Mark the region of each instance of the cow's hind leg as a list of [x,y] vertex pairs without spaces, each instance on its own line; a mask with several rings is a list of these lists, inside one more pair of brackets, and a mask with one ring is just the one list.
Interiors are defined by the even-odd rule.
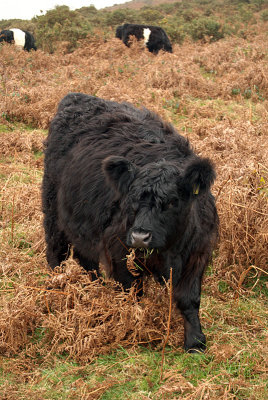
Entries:
[[200,299],[201,289],[201,281],[204,268],[196,270],[189,274],[182,276],[178,284],[174,289],[174,295],[177,305],[180,310],[184,320],[184,347],[186,351],[193,353],[203,351],[206,349],[206,339],[201,327],[199,316]]

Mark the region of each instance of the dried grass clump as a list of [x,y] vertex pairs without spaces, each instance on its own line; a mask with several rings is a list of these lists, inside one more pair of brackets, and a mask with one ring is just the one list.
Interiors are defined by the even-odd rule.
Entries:
[[[28,275],[27,281],[15,284],[8,303],[4,301],[1,305],[2,311],[0,322],[0,347],[3,354],[10,355],[18,354],[21,349],[26,347],[26,354],[31,357],[36,357],[37,353],[46,358],[52,357],[56,354],[63,354],[67,353],[74,359],[82,363],[89,362],[99,355],[107,353],[121,345],[129,347],[139,344],[148,345],[162,345],[167,333],[167,321],[169,313],[169,298],[166,287],[162,287],[154,282],[145,282],[145,296],[138,302],[133,288],[128,295],[113,281],[99,279],[95,280],[80,267],[76,263],[73,259],[69,259],[65,264],[47,278],[43,278],[38,283],[38,274]],[[182,321],[174,310],[172,320],[172,328],[169,339],[169,344],[176,347],[182,345]],[[33,339],[39,334],[37,344]]]
[[242,96],[246,98],[250,98],[257,102],[260,99],[264,100],[268,94],[268,70],[265,45],[266,39],[261,35],[252,43],[242,39],[233,38],[225,41],[214,43],[193,54],[193,61],[202,67],[206,74],[210,75],[213,80],[219,84],[220,97],[230,99],[236,95]]
[[[217,201],[217,206],[220,218],[220,238],[217,256],[214,261],[219,274],[230,280],[234,289],[238,289],[241,275],[249,266],[253,265],[257,267],[259,276],[262,270],[267,273],[268,263],[267,229],[268,223],[268,190],[267,186],[268,178],[268,138],[264,131],[265,120],[261,130],[258,124],[254,125],[248,121],[244,122],[227,120],[219,123],[208,131],[203,132],[202,140],[198,144],[198,149],[200,153],[211,157],[215,162],[218,176],[215,187],[213,188]],[[227,268],[229,272],[225,273]]]
[[36,327],[40,325],[40,320],[41,314],[37,306],[34,298],[30,293],[26,293],[23,291],[19,291],[16,295],[16,299],[12,298],[9,302],[1,302],[0,331],[0,352],[8,356],[18,354],[20,349],[24,349],[26,344],[28,344],[36,329]]
[[31,132],[27,131],[16,130],[11,132],[5,132],[1,133],[1,138],[0,157],[13,157],[17,160],[25,161],[26,157],[28,162],[32,157],[32,153],[39,152],[43,151],[44,134],[36,130],[32,130]]
[[254,266],[259,277],[263,271],[268,273],[268,254],[267,250],[268,238],[268,220],[267,193],[261,192],[262,180],[268,180],[268,169],[264,170],[260,164],[257,170],[252,170],[244,177],[245,181],[238,188],[232,178],[227,182],[219,206],[219,211],[221,219],[221,238],[216,263],[222,274],[224,270],[223,266],[228,267],[229,273],[225,275],[227,279],[231,277],[233,289],[237,289],[242,285],[241,276],[248,266]]

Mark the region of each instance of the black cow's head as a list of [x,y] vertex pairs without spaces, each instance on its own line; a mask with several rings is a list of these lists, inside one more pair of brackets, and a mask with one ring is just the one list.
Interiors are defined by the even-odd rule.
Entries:
[[197,196],[201,196],[208,191],[215,178],[215,173],[213,167],[208,159],[195,158],[185,164],[183,168],[171,162],[163,161],[148,164],[142,167],[137,166],[124,157],[110,156],[103,161],[103,169],[107,182],[121,197],[122,213],[128,216],[128,229],[126,237],[126,244],[131,247],[144,248],[167,249],[184,234],[188,224],[195,213],[190,211]]
[[118,26],[116,30],[116,34],[115,37],[121,39],[122,39],[123,27],[124,26]]
[[7,36],[6,32],[8,32],[6,30],[2,30],[0,33],[0,42],[5,41],[7,41]]

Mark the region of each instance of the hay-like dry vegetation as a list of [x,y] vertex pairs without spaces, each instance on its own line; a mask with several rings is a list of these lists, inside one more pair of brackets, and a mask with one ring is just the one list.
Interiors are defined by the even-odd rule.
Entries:
[[[0,380],[0,399],[50,399],[54,398],[83,399],[137,398],[142,399],[265,399],[265,389],[263,376],[267,370],[264,350],[266,325],[263,312],[268,260],[268,163],[268,91],[267,36],[261,32],[252,39],[230,38],[210,44],[184,42],[181,46],[175,45],[173,54],[161,53],[157,56],[152,55],[136,41],[130,49],[117,39],[102,40],[95,38],[84,40],[82,46],[70,54],[66,54],[64,47],[56,53],[48,54],[41,51],[26,53],[7,45],[0,47],[0,180],[0,232],[1,236],[0,263],[1,282],[0,287],[0,352],[2,359],[0,369],[7,378]],[[107,373],[110,367],[99,364],[93,372],[105,376],[104,380],[88,381],[85,377],[86,372],[94,374],[87,364],[120,348],[137,350],[139,345],[151,346],[160,352],[167,335],[169,300],[169,283],[162,287],[150,280],[145,283],[145,296],[137,304],[134,292],[126,296],[114,281],[100,280],[94,281],[71,259],[54,272],[48,270],[44,255],[45,249],[40,198],[40,189],[43,165],[42,144],[60,99],[70,91],[82,92],[117,101],[128,101],[139,107],[147,107],[173,123],[191,142],[197,152],[212,159],[217,169],[217,180],[212,192],[216,195],[221,227],[220,241],[204,283],[205,292],[201,313],[202,321],[209,340],[208,357],[200,361],[185,359],[185,364],[178,367],[171,365],[165,371],[163,381],[154,386],[153,378],[148,375],[148,390],[137,389],[135,397],[104,395],[117,385],[127,385],[132,376],[145,374],[145,364],[142,360],[139,368],[129,364],[130,355],[118,358],[125,367],[125,374],[119,378]],[[79,375],[78,381],[63,397],[56,397],[37,385],[43,380],[39,367],[55,366],[59,357],[65,357],[65,362],[77,362],[70,373]],[[168,344],[173,358],[176,351],[182,358],[182,320],[173,308]],[[223,361],[227,362],[224,367],[205,377],[200,374],[198,383],[187,374],[191,361],[196,371],[219,367]],[[231,368],[234,362],[243,366],[234,373]],[[245,305],[248,298],[252,299],[248,310]]]

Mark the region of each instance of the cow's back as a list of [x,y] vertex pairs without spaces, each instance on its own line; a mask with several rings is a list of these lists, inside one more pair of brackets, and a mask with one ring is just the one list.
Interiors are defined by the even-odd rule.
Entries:
[[138,109],[127,103],[118,103],[79,93],[70,93],[60,102],[57,113],[51,123],[48,137],[46,143],[46,151],[53,160],[53,170],[56,162],[60,162],[68,156],[69,151],[76,152],[75,148],[88,149],[89,154],[92,150],[92,158],[104,158],[109,155],[120,155],[128,158],[133,162],[139,165],[167,157],[169,160],[183,158],[190,155],[192,151],[187,140],[178,134],[171,124],[165,123],[155,114],[145,108]]

